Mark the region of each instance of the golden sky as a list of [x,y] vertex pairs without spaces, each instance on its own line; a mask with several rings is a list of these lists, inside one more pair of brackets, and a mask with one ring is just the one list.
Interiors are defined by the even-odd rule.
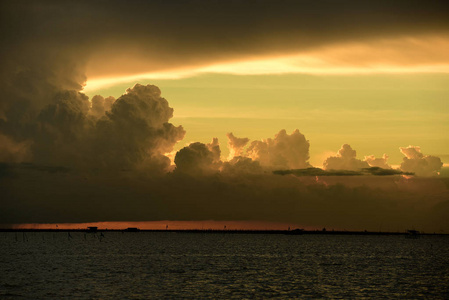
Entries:
[[[126,88],[138,82],[155,84],[162,88],[163,94],[175,108],[174,122],[183,125],[187,130],[186,139],[178,145],[177,150],[193,141],[207,142],[214,136],[225,144],[227,131],[253,139],[269,138],[280,129],[293,130],[298,127],[311,141],[311,161],[313,165],[320,166],[329,153],[336,152],[341,143],[350,143],[356,146],[361,155],[381,155],[387,152],[393,164],[400,164],[402,157],[398,149],[401,145],[420,145],[429,153],[446,156],[443,160],[447,160],[449,141],[446,133],[448,129],[449,111],[447,104],[449,74],[449,40],[446,36],[423,35],[416,37],[400,37],[387,39],[365,40],[319,47],[295,54],[287,53],[275,56],[246,58],[238,61],[219,61],[204,65],[193,66],[144,74],[145,64],[133,75],[123,75],[117,74],[106,77],[96,77],[94,66],[83,90],[90,96],[97,94],[120,96]],[[127,65],[119,59],[116,64]]]

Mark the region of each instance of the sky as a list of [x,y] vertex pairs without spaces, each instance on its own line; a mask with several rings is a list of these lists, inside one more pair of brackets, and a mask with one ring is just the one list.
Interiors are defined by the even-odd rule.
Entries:
[[1,223],[10,224],[172,221],[187,222],[254,222],[260,224],[292,224],[306,228],[332,227],[338,229],[402,230],[413,227],[429,231],[449,232],[449,223],[443,216],[449,212],[449,104],[449,5],[444,1],[273,1],[0,1],[1,68],[0,149]]

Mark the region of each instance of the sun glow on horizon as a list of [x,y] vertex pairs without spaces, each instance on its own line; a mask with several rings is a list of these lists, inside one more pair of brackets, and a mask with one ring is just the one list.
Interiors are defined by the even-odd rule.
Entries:
[[7,228],[18,229],[31,229],[46,230],[50,229],[69,230],[75,230],[86,229],[89,227],[97,227],[101,230],[109,229],[110,230],[123,230],[132,227],[138,228],[144,230],[219,230],[227,229],[228,230],[284,230],[297,228],[316,229],[315,227],[305,227],[294,223],[259,221],[224,221],[214,220],[191,221],[160,220],[162,221],[132,221],[128,222],[124,221],[84,222],[86,223],[34,223],[12,224]]

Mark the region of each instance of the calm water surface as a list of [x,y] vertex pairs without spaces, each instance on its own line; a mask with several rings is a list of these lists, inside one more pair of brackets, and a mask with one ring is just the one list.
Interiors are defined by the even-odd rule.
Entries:
[[72,239],[66,233],[0,233],[0,299],[61,299],[65,298],[94,299],[200,298],[405,298],[409,299],[420,298],[449,299],[449,237],[426,236],[419,239],[407,239],[402,236],[334,236],[307,235],[299,236],[252,234],[158,233],[151,232],[129,233],[109,232],[100,240],[98,234],[71,233]]

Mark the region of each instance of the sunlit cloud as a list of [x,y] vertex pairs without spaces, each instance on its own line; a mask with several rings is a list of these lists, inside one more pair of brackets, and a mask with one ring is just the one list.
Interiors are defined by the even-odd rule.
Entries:
[[116,76],[88,79],[84,91],[91,91],[121,83],[152,79],[175,79],[186,78],[208,73],[242,75],[261,75],[302,74],[323,75],[384,74],[437,73],[449,73],[449,53],[444,50],[449,49],[449,39],[445,37],[424,37],[416,38],[409,37],[386,40],[380,40],[332,45],[298,53],[246,58],[235,61],[220,62],[186,68],[121,76]]

